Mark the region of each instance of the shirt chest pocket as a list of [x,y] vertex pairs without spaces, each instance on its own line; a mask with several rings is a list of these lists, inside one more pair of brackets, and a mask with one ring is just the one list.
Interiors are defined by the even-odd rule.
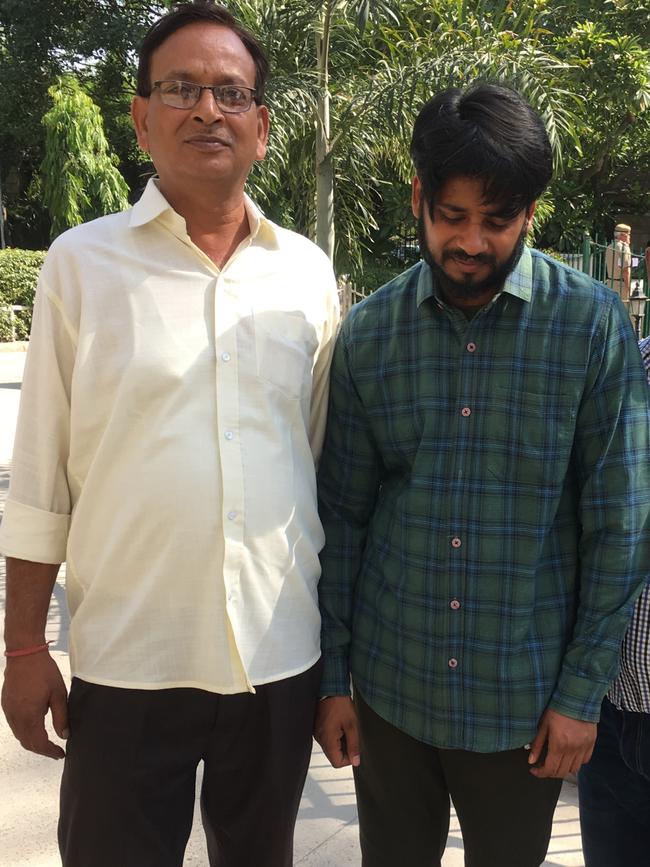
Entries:
[[533,484],[555,489],[561,486],[565,478],[573,444],[577,411],[574,399],[568,394],[547,395],[522,391],[511,392],[504,388],[496,390],[487,403],[485,409],[486,466],[489,474],[495,479],[513,485]]
[[311,388],[311,378],[314,354],[318,345],[316,331],[313,325],[307,321],[302,313],[279,311],[265,311],[255,316],[255,337],[258,378],[275,389],[279,389],[284,395],[297,400],[308,394]]

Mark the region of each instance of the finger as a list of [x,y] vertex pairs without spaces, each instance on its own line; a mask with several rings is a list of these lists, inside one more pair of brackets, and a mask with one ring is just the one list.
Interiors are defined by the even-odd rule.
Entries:
[[345,739],[346,753],[350,764],[354,767],[360,766],[360,746],[358,728],[355,721],[345,726]]
[[532,774],[539,778],[546,778],[555,776],[561,760],[561,754],[555,749],[549,746],[548,751],[542,762],[538,765],[530,769]]
[[325,754],[331,765],[335,768],[341,768],[350,764],[346,753],[343,748],[343,734],[341,731],[338,736],[332,736],[329,734],[324,734],[322,738],[319,742]]
[[572,762],[570,772],[574,775],[578,773],[581,767],[584,762],[581,756],[577,755]]
[[546,739],[546,726],[541,725],[531,745],[528,760],[528,765],[533,765],[537,763],[542,752]]
[[22,747],[28,751],[54,759],[59,759],[64,757],[65,753],[61,747],[49,740],[44,725],[35,725],[20,734],[15,733]]
[[563,779],[571,773],[571,769],[576,759],[576,755],[574,752],[569,754],[564,754],[554,775],[554,777]]
[[63,739],[67,739],[69,734],[68,725],[67,698],[67,694],[65,690],[60,690],[52,694],[50,703],[50,707],[53,727],[57,735]]

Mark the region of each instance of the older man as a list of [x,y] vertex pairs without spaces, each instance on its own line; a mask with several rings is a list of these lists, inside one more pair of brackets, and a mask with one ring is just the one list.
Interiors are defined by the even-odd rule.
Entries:
[[[312,725],[320,675],[319,616],[315,600],[323,533],[316,509],[315,468],[324,429],[329,362],[338,313],[335,283],[328,259],[310,242],[269,222],[243,191],[251,165],[265,155],[269,123],[263,95],[269,65],[259,44],[224,8],[199,2],[181,5],[156,23],[143,42],[132,114],[139,144],[150,155],[158,173],[133,209],[68,231],[54,242],[42,270],[24,382],[9,496],[0,539],[8,564],[4,709],[15,735],[25,748],[57,759],[64,751],[48,739],[43,718],[50,708],[56,733],[69,736],[62,784],[59,841],[64,867],[180,867],[192,820],[197,764],[205,762],[201,803],[211,865],[290,867],[294,822],[310,754]],[[69,696],[45,641],[46,614],[59,563],[66,559],[73,683]]]

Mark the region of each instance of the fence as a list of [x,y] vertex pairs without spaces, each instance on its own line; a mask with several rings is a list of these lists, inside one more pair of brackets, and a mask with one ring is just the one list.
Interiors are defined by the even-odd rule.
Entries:
[[[624,269],[626,255],[614,250],[613,243],[603,244],[591,238],[588,232],[584,232],[582,252],[560,254],[561,258],[570,266],[579,270],[606,284],[620,295],[625,306],[629,311],[638,337],[646,337],[650,329],[650,298],[644,298],[644,288],[648,289],[648,283],[643,252],[630,251],[630,287],[625,286]],[[629,294],[633,298],[640,295],[645,299],[640,306],[640,313],[634,314],[630,307]]]
[[8,313],[9,331],[9,340],[13,342],[17,340],[17,318],[15,314],[32,308],[20,305],[0,305],[0,313]]

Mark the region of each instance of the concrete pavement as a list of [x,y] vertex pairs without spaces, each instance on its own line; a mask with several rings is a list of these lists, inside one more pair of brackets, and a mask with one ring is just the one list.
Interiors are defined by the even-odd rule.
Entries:
[[[5,796],[0,801],[0,867],[56,867],[59,863],[56,847],[56,826],[58,787],[62,764],[24,752],[14,739],[3,717],[0,723],[0,781]],[[296,827],[294,864],[308,867],[359,867],[358,826],[351,772],[332,770],[319,748],[315,746]],[[0,512],[6,493],[24,359],[24,352],[0,351]],[[585,867],[580,842],[575,784],[565,782],[557,809],[546,867]],[[64,572],[62,568],[48,618],[48,637],[53,639],[52,654],[69,680],[67,641],[68,617],[64,597]],[[188,867],[208,867],[198,808],[184,863]],[[462,839],[455,815],[453,815],[447,849],[443,861],[444,867],[461,867],[463,863]],[[0,566],[0,606],[4,607],[4,560]],[[507,811],[508,803],[506,795],[503,807]]]

